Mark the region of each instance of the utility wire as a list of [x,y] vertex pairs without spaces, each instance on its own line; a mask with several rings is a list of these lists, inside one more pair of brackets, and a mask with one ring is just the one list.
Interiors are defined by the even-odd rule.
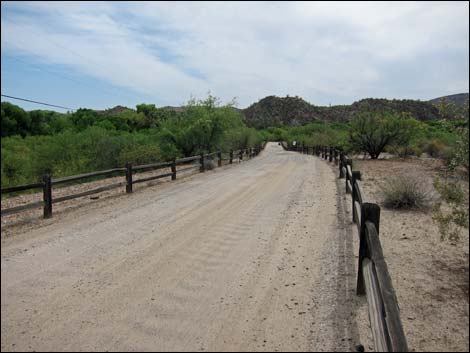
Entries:
[[[76,56],[80,57],[85,60],[92,64],[96,67],[98,67],[107,71],[108,69],[109,68],[105,65],[97,62],[73,50],[58,43],[50,38],[45,37],[36,32],[32,31],[22,24],[18,23],[13,23],[16,25],[23,28],[24,29],[30,34],[34,34],[35,35],[39,38],[53,44],[54,45],[58,47],[68,51]],[[136,86],[140,86],[131,78],[127,79]],[[139,96],[139,101],[141,101],[141,99]],[[137,98],[137,95],[133,97]]]
[[[95,89],[96,91],[97,87],[78,80],[72,78],[55,72],[41,67],[42,66],[35,65],[13,56],[8,54],[3,54],[7,57],[11,59],[22,63],[30,66],[44,72],[55,75],[56,76],[84,86],[90,88]],[[102,92],[110,96],[115,97],[116,97],[116,94],[104,89],[98,89]],[[130,98],[130,96],[127,97]]]
[[64,109],[73,111],[74,109],[66,107],[56,105],[40,102],[27,99],[1,94],[2,97],[6,97],[8,98],[15,99],[28,102],[39,104],[47,106],[50,106]]

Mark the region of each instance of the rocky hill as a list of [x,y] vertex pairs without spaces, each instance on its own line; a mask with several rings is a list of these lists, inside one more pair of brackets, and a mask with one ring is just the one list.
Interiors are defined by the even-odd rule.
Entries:
[[243,110],[248,125],[258,128],[263,128],[271,126],[278,126],[282,125],[295,126],[303,125],[313,121],[330,121],[343,122],[348,121],[357,114],[364,111],[376,111],[407,112],[411,113],[416,119],[424,121],[441,117],[440,116],[437,108],[431,103],[417,100],[394,100],[369,98],[358,101],[350,105],[342,105],[326,107],[322,106],[315,106],[299,97],[286,97],[268,96],[255,103]]
[[469,98],[469,93],[459,93],[461,94],[457,94],[445,96],[429,100],[429,102],[435,104],[439,103],[441,99],[451,102],[459,106],[463,106],[465,103]]

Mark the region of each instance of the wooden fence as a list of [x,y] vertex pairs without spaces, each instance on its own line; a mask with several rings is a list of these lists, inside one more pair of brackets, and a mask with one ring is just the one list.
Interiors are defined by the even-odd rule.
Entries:
[[[265,148],[265,142],[252,148],[226,152],[219,151],[211,153],[188,157],[167,162],[133,166],[128,163],[123,167],[71,176],[60,178],[54,178],[50,175],[44,175],[41,182],[30,184],[4,188],[1,189],[1,195],[36,189],[43,189],[43,200],[19,206],[1,210],[1,216],[17,213],[26,210],[43,207],[43,217],[48,218],[52,217],[52,205],[61,202],[98,193],[116,188],[126,186],[126,193],[132,193],[134,184],[145,182],[162,178],[171,177],[171,180],[175,180],[178,173],[190,170],[198,170],[205,173],[206,167],[205,163],[208,159],[212,160],[217,159],[217,166],[221,168],[223,160],[231,164],[235,161],[241,162],[245,158],[249,159],[258,155]],[[52,193],[53,186],[63,184],[79,183],[91,178],[98,177],[110,178],[124,174],[126,180],[75,194],[53,198]],[[167,168],[167,172],[160,174],[136,179],[134,176],[140,173],[155,170],[163,170]],[[186,167],[177,170],[177,165],[185,165]],[[188,165],[197,161],[197,165]]]
[[397,299],[383,254],[379,236],[380,212],[380,207],[374,203],[365,202],[361,180],[361,172],[352,170],[352,160],[339,149],[328,146],[309,146],[303,145],[289,146],[285,143],[281,143],[284,149],[301,153],[315,155],[337,165],[339,170],[339,178],[344,178],[346,191],[352,195],[352,220],[357,226],[360,244],[359,249],[359,260],[356,291],[357,295],[366,295],[368,304],[370,324],[376,352],[407,352],[408,348],[400,317]]

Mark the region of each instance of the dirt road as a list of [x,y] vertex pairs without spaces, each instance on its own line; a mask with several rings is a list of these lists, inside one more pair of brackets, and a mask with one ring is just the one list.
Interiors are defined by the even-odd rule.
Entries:
[[318,158],[285,151],[275,143],[270,143],[258,157],[242,164],[224,167],[177,182],[149,188],[108,201],[102,200],[97,206],[81,208],[54,222],[2,240],[1,261],[1,351],[39,350],[78,351],[92,350],[149,351],[309,351],[351,350],[360,341],[355,319],[358,302],[355,296],[354,255],[347,232],[349,225],[342,221],[342,195],[337,191],[333,169]]

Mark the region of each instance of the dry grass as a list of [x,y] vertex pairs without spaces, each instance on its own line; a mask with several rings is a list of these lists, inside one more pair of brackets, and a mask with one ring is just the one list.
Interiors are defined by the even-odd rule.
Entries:
[[410,175],[398,175],[387,178],[382,188],[383,204],[385,207],[393,209],[414,209],[425,210],[430,208],[431,204],[431,192],[428,186],[422,182],[422,181],[419,177]]

